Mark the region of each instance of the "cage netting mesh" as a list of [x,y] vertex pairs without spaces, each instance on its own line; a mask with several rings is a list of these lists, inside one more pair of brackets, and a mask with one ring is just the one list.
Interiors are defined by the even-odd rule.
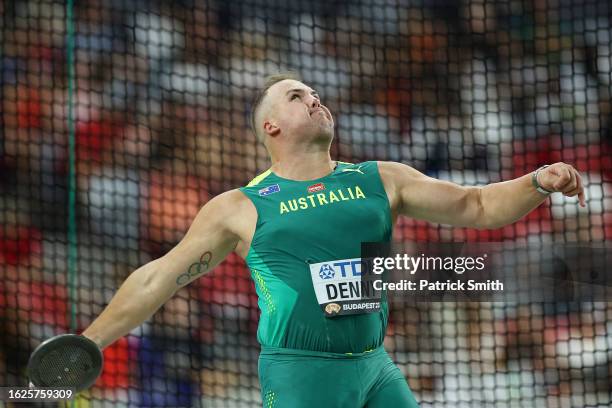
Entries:
[[[415,242],[467,242],[512,241],[523,243],[603,242],[612,239],[612,23],[609,2],[594,0],[372,0],[350,1],[178,0],[172,1],[116,0],[99,1],[0,0],[0,385],[26,385],[25,366],[33,347],[54,334],[83,330],[99,314],[123,280],[137,267],[166,253],[181,239],[199,208],[218,193],[244,185],[269,166],[266,151],[249,129],[249,112],[253,96],[267,74],[288,70],[297,71],[333,112],[337,130],[331,156],[342,161],[388,160],[406,163],[428,175],[466,185],[480,185],[518,177],[550,162],[565,161],[583,173],[588,201],[586,209],[557,194],[517,223],[494,230],[455,228],[400,218],[393,237]],[[385,347],[406,377],[422,407],[578,407],[611,406],[612,306],[606,302],[509,304],[481,303],[426,303],[408,307],[392,306]],[[257,301],[250,275],[242,260],[233,254],[211,274],[184,288],[149,320],[105,350],[105,370],[95,386],[76,399],[79,407],[160,406],[261,407],[257,369]]]

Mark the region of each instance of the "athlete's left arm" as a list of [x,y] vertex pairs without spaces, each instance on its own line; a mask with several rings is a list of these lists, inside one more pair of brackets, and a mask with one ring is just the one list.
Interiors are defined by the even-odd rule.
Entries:
[[[483,187],[462,186],[449,182],[431,178],[404,164],[391,162],[379,162],[379,170],[393,209],[395,213],[432,222],[463,227],[486,228],[496,228],[513,223],[541,204],[549,196],[537,191],[532,182],[532,172],[512,180],[490,184]],[[581,207],[585,205],[585,196],[580,173],[570,165],[560,162],[549,166],[539,172],[538,181],[541,187],[549,191],[560,192],[569,197],[578,196]]]

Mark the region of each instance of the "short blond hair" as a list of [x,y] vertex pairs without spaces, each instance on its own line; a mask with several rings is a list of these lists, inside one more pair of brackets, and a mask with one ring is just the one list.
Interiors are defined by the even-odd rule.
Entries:
[[269,89],[275,84],[284,80],[291,80],[302,81],[298,73],[291,71],[286,71],[267,76],[264,81],[264,85],[256,94],[251,106],[250,119],[250,123],[253,131],[259,140],[263,142],[263,137],[256,127],[256,116],[260,106],[267,94]]

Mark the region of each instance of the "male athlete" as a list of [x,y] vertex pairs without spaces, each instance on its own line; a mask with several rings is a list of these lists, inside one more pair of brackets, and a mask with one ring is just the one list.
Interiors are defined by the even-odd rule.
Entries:
[[146,320],[180,288],[210,271],[233,250],[244,258],[251,271],[258,295],[261,313],[257,337],[262,347],[259,363],[259,373],[264,407],[301,408],[353,408],[414,407],[418,406],[401,372],[393,363],[382,346],[387,324],[387,306],[383,297],[378,307],[358,309],[350,315],[315,288],[319,279],[338,279],[360,258],[360,243],[390,241],[394,222],[399,215],[455,226],[482,228],[495,228],[515,222],[543,202],[552,191],[579,197],[580,205],[586,205],[580,174],[569,164],[557,163],[513,180],[481,187],[465,187],[430,178],[404,164],[388,162],[342,163],[331,160],[330,147],[334,134],[334,120],[313,89],[293,77],[280,75],[270,78],[254,104],[252,118],[255,132],[270,154],[272,166],[245,187],[222,193],[203,206],[183,239],[166,255],[141,267],[131,274],[102,313],[83,334],[104,348]]

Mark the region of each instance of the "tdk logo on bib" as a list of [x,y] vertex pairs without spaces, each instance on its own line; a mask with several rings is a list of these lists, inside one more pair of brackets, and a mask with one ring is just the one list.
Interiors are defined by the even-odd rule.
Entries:
[[321,266],[318,274],[320,278],[326,280],[334,278],[338,273],[338,278],[346,278],[350,279],[361,276],[361,258],[354,258],[356,259],[341,260],[319,264]]
[[324,264],[323,266],[322,264],[320,271],[319,270],[319,275],[321,279],[330,279],[334,277],[335,273],[334,269],[328,264]]
[[362,262],[360,258],[339,260],[323,262],[309,265],[313,285],[317,300],[326,316],[330,317],[350,314],[379,312],[380,308],[381,291],[374,290],[373,279],[380,279],[379,275],[367,276],[362,273]]

